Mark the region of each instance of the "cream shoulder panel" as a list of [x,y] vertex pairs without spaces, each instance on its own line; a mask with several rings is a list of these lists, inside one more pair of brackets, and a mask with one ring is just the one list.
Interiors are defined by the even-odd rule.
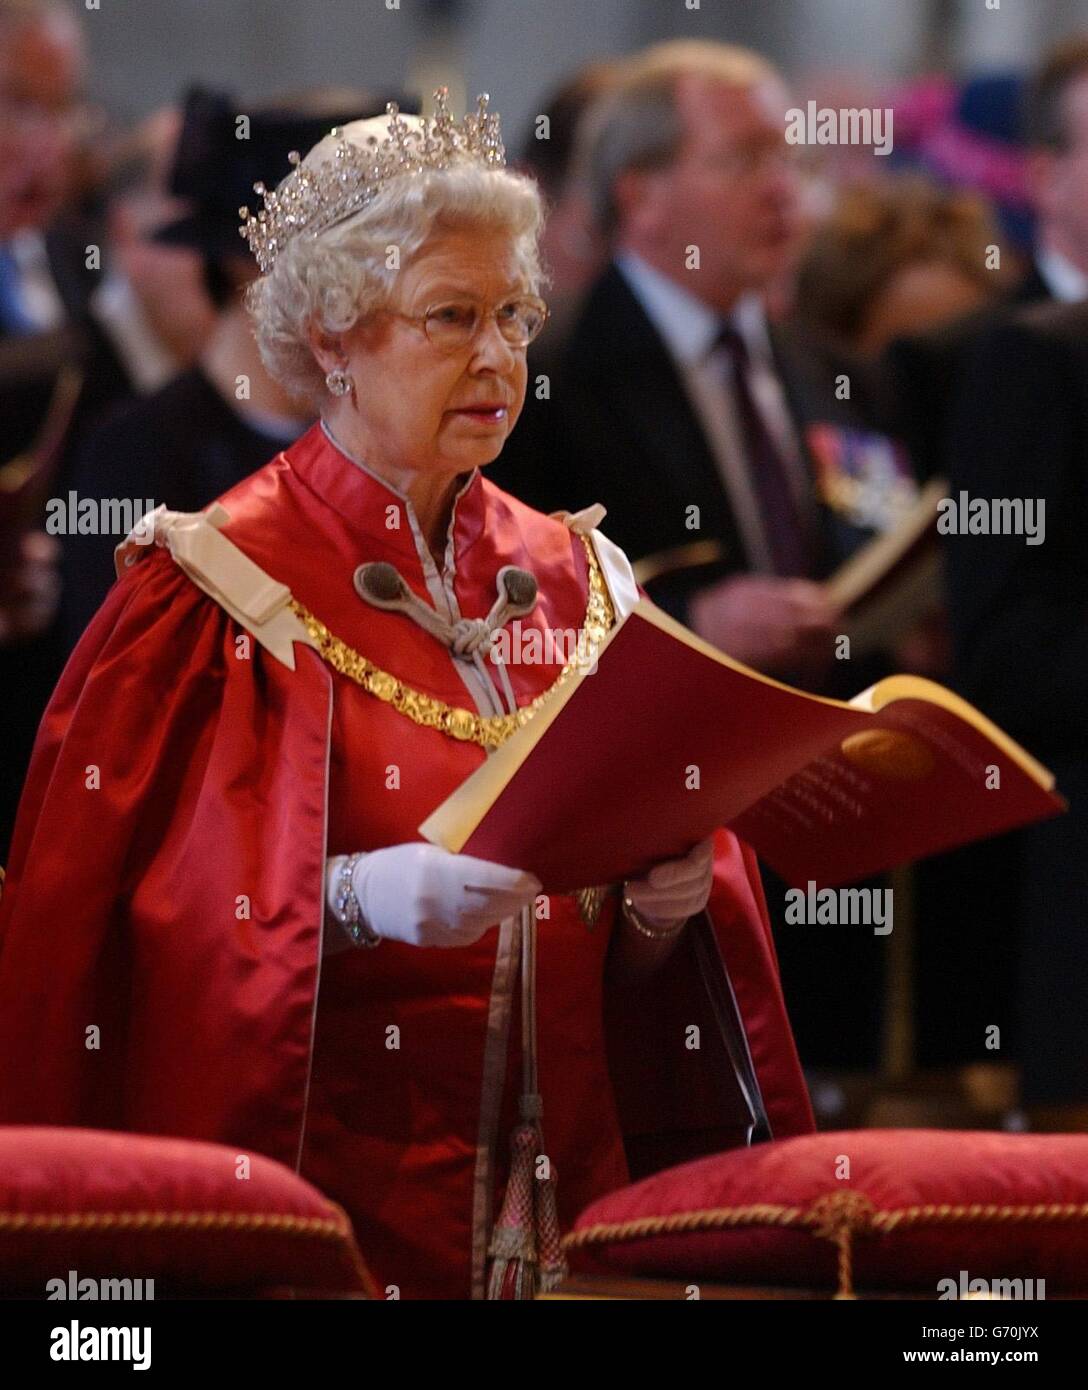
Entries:
[[286,585],[274,580],[218,529],[229,519],[229,513],[217,503],[201,513],[171,512],[162,505],[144,516],[115,551],[115,570],[119,576],[143,556],[151,543],[169,550],[173,559],[195,585],[212,598],[278,660],[290,669],[295,670],[294,642],[314,645],[300,619],[287,607],[292,595]]
[[606,515],[606,508],[601,504],[595,504],[576,513],[561,511],[550,514],[553,518],[561,521],[576,533],[588,536],[592,543],[611,598],[617,621],[622,621],[640,599],[632,567],[623,551],[596,528]]
[[[144,516],[115,550],[115,569],[118,577],[146,554],[151,543],[167,549],[182,571],[284,665],[295,670],[294,642],[315,646],[302,621],[289,609],[290,590],[265,572],[218,529],[230,518],[223,506],[215,504],[203,513],[170,512],[163,504]],[[640,599],[633,571],[623,551],[595,528],[606,512],[599,503],[575,514],[564,512],[552,514],[578,534],[587,535],[594,547],[618,621],[622,621]]]

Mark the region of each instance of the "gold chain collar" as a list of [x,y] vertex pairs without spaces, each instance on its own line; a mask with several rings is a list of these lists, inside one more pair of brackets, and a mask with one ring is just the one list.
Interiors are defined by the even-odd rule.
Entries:
[[459,741],[470,741],[490,750],[498,747],[529,721],[556,690],[565,683],[578,665],[585,660],[586,649],[595,650],[615,621],[615,614],[592,543],[586,536],[580,535],[587,557],[589,572],[589,593],[582,631],[574,654],[549,688],[527,705],[505,715],[485,717],[464,708],[452,706],[411,687],[380,668],[331,633],[319,619],[295,599],[290,599],[290,607],[303,623],[318,652],[331,667],[420,726],[435,729]]

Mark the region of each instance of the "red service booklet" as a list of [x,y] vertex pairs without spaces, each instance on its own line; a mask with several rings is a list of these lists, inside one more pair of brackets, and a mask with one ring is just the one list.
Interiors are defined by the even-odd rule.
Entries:
[[1051,773],[967,702],[933,682],[910,676],[888,677],[847,703],[809,695],[763,676],[722,654],[643,598],[599,646],[596,665],[575,672],[529,722],[498,749],[419,828],[424,838],[449,849],[533,872],[549,892],[562,893],[639,876],[655,863],[682,854],[720,825],[731,828],[792,886],[840,884],[1054,815],[1065,808]]

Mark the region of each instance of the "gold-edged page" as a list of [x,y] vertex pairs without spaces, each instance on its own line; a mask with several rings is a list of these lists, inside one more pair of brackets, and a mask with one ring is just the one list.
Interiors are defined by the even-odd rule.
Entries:
[[875,713],[897,701],[914,700],[940,707],[972,727],[1014,762],[1043,789],[1052,790],[1055,784],[1055,775],[1000,728],[967,701],[950,690],[925,678],[911,675],[894,675],[878,682],[848,702],[855,708]]

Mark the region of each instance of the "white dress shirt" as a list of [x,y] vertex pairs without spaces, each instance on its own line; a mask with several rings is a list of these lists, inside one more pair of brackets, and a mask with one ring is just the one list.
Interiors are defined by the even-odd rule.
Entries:
[[[717,466],[741,535],[748,570],[773,573],[772,554],[745,452],[733,386],[734,365],[727,348],[714,346],[724,321],[721,315],[680,285],[628,251],[615,257],[617,266],[669,351]],[[765,314],[759,295],[752,293],[741,297],[729,319],[744,341],[750,360],[749,382],[754,401],[783,458],[800,513],[809,514],[812,507],[809,480],[783,387],[775,366]]]
[[181,365],[155,332],[129,280],[120,271],[110,270],[90,299],[88,308],[106,334],[124,366],[130,380],[141,393],[153,393],[179,372]]
[[1053,250],[1039,249],[1035,258],[1039,273],[1056,300],[1066,303],[1078,303],[1088,298],[1088,276],[1062,254]]
[[54,279],[44,238],[40,231],[27,229],[16,233],[7,244],[18,271],[18,298],[21,311],[39,333],[61,328],[68,316]]
[[[130,379],[139,391],[147,393],[156,390],[177,374],[180,365],[154,332],[128,281],[115,272],[109,272],[90,298],[88,307],[116,351]],[[38,230],[25,230],[14,235],[7,244],[18,272],[18,302],[20,310],[39,333],[59,329],[68,319],[68,312],[56,285],[43,235]]]

